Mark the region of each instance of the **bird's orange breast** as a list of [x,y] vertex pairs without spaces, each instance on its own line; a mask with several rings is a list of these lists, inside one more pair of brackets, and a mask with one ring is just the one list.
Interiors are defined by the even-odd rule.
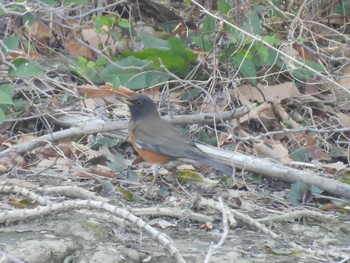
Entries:
[[169,162],[171,159],[171,158],[165,155],[158,153],[145,149],[138,147],[135,142],[136,140],[133,133],[131,131],[129,134],[130,140],[132,143],[134,148],[139,155],[146,161],[152,164],[161,164]]

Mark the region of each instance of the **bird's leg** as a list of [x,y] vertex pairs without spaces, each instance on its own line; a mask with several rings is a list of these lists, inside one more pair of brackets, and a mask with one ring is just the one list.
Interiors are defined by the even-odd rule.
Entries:
[[159,170],[159,165],[153,164],[152,167],[152,173],[154,178],[153,179],[145,194],[142,196],[145,198],[147,197],[151,189],[154,185],[157,179]]

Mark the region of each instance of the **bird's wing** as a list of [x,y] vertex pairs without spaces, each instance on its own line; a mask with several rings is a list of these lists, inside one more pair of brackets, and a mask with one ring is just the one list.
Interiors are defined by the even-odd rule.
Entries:
[[141,125],[136,125],[133,131],[136,139],[135,142],[138,147],[149,150],[169,156],[175,158],[187,158],[196,160],[198,158],[203,158],[204,153],[198,149],[190,139],[181,136],[179,131],[176,130],[175,127],[168,122],[162,119],[158,119],[148,123],[148,125],[152,125],[152,131],[158,131],[156,132],[150,132],[145,126]]
[[135,143],[140,148],[149,150],[158,153],[166,155],[175,159],[178,158],[185,158],[194,160],[198,162],[215,168],[228,175],[232,175],[235,170],[231,167],[218,162],[210,157],[202,151],[189,139],[181,136],[179,132],[175,128],[175,127],[168,122],[162,119],[157,119],[149,123],[153,128],[149,130],[156,131],[162,131],[160,132],[151,132],[142,125],[136,125],[133,131],[135,135]]

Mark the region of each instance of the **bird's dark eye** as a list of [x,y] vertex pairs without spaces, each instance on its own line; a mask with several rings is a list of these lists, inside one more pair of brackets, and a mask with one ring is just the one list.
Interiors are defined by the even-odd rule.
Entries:
[[142,105],[142,101],[136,101],[136,105]]

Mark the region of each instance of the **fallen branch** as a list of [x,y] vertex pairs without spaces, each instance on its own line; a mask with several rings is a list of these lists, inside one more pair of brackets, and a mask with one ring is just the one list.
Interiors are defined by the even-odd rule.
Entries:
[[196,144],[200,149],[217,159],[227,164],[234,164],[235,167],[249,172],[260,174],[264,176],[273,178],[292,183],[299,181],[303,182],[309,185],[313,185],[332,194],[350,199],[350,185],[326,178],[328,175],[320,176],[312,171],[304,171],[289,167],[265,158],[259,158],[223,150],[208,146]]
[[[88,122],[93,124],[69,128],[65,130],[60,131],[38,137],[36,140],[17,145],[7,149],[0,152],[0,158],[8,156],[13,152],[15,152],[19,154],[23,154],[45,145],[50,142],[53,142],[73,137],[74,136],[91,134],[107,132],[115,130],[127,130],[128,121],[124,120],[118,121],[105,122],[102,120],[96,121],[98,120],[92,121],[92,120]],[[248,112],[246,108],[241,108],[234,111],[228,111],[215,114],[211,113],[206,113],[191,115],[166,116],[163,118],[174,124],[203,123],[213,123],[214,121],[225,120],[229,119],[238,118],[244,115]]]
[[160,232],[146,223],[141,218],[137,217],[126,210],[103,202],[94,201],[90,200],[76,200],[72,201],[67,201],[60,203],[55,204],[51,204],[47,206],[40,206],[34,209],[26,209],[0,212],[0,223],[10,222],[27,219],[29,218],[38,217],[56,212],[61,212],[69,210],[80,209],[101,209],[107,211],[113,215],[120,217],[130,222],[136,226],[143,230],[151,237],[160,244],[175,258],[177,262],[185,263],[185,261],[174,243],[170,237],[165,234]]
[[[301,171],[266,159],[254,157],[228,151],[224,151],[216,148],[198,144],[197,146],[210,155],[230,165],[232,164],[236,167],[251,172],[293,183],[297,181],[304,182],[309,185],[314,185],[335,195],[350,199],[350,185],[319,176],[315,173],[311,171]],[[106,132],[113,130],[122,130],[127,128],[127,121],[118,121],[114,122],[109,122],[71,128],[61,131],[39,137],[37,140],[14,146],[1,152],[0,153],[0,158],[10,155],[12,151],[22,154],[44,145],[49,142],[53,142],[79,135]]]
[[326,221],[335,220],[337,217],[333,215],[322,214],[322,213],[316,211],[312,211],[304,209],[304,210],[295,211],[287,212],[286,214],[280,215],[274,215],[268,216],[264,218],[257,219],[258,222],[263,223],[267,225],[274,223],[272,222],[290,221],[294,221],[295,219],[302,218],[311,218],[320,221]]
[[[280,237],[272,231],[270,230],[262,224],[257,221],[257,220],[252,218],[248,215],[241,213],[234,209],[227,208],[226,211],[227,217],[230,223],[231,228],[232,227],[236,227],[237,224],[234,218],[238,218],[248,225],[253,226],[262,232],[270,236],[275,239],[279,239]],[[220,204],[217,202],[213,200],[200,197],[197,203],[199,207],[203,207],[207,209],[208,207],[213,208],[220,210]],[[233,225],[232,220],[234,220],[234,224]]]

